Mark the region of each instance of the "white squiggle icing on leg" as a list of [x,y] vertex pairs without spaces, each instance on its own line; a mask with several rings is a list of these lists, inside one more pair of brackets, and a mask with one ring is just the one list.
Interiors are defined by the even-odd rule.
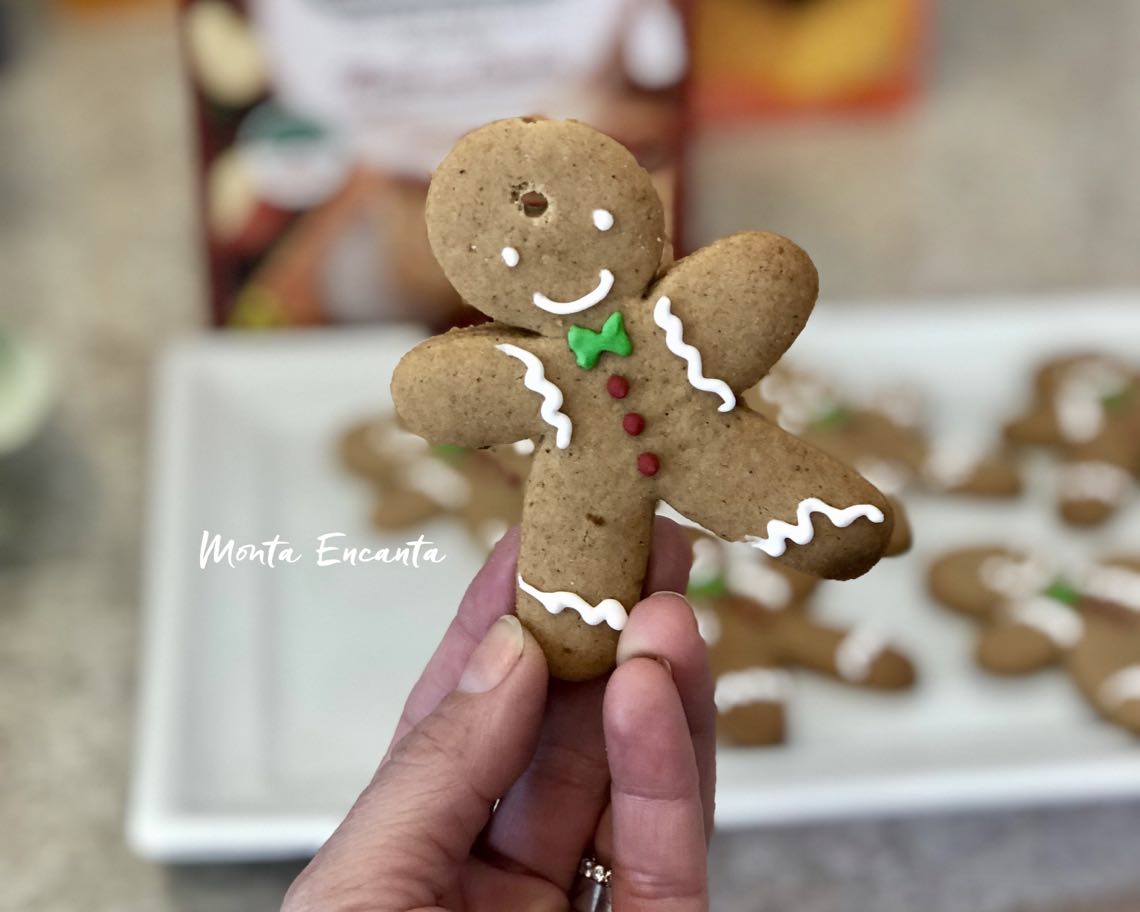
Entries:
[[1058,647],[1065,650],[1072,648],[1082,638],[1084,631],[1084,624],[1079,614],[1067,605],[1045,596],[1041,596],[1020,601],[1009,603],[1006,609],[1006,615],[1011,621],[1033,629],[1043,634]]
[[1090,500],[1110,504],[1117,502],[1132,485],[1132,477],[1125,469],[1111,463],[1100,461],[1083,461],[1063,465],[1059,471],[1058,482],[1061,499],[1068,501]]
[[529,585],[519,574],[517,581],[520,589],[535,599],[551,614],[559,614],[568,607],[578,613],[586,624],[594,627],[603,622],[613,629],[619,631],[623,629],[628,619],[627,611],[617,599],[610,598],[604,599],[596,605],[592,605],[575,593],[566,591],[546,592]]
[[873,664],[888,646],[885,636],[877,630],[867,627],[857,627],[848,633],[836,647],[834,658],[836,669],[840,677],[850,682],[858,683],[866,681],[869,676]]
[[1140,699],[1140,665],[1133,665],[1122,668],[1103,681],[1098,691],[1098,698],[1101,704],[1109,709],[1115,709],[1128,702]]
[[784,704],[790,695],[792,687],[791,675],[782,669],[758,666],[724,673],[715,681],[714,702],[719,713],[726,713],[736,708],[757,703]]
[[563,392],[554,384],[546,378],[543,364],[533,353],[509,343],[504,343],[496,346],[498,350],[522,362],[526,368],[523,381],[526,388],[542,396],[543,402],[540,408],[540,414],[543,420],[556,430],[556,445],[560,450],[569,447],[572,435],[572,423],[570,418],[560,410],[564,400]]
[[671,312],[671,300],[663,295],[657,302],[654,309],[654,322],[665,331],[666,346],[673,353],[685,361],[687,365],[687,375],[690,385],[699,390],[713,393],[723,400],[722,405],[718,406],[718,411],[725,412],[732,411],[736,404],[736,398],[730,387],[722,380],[704,376],[702,369],[702,358],[700,353],[693,345],[683,342],[683,325],[680,319]]
[[801,546],[810,543],[814,537],[814,529],[811,518],[812,514],[818,513],[827,516],[837,528],[846,528],[859,518],[865,518],[876,524],[882,523],[885,518],[881,510],[873,505],[860,504],[841,509],[832,506],[817,498],[807,498],[798,504],[795,525],[781,520],[773,520],[768,523],[765,537],[746,536],[745,541],[772,557],[779,557],[785,553],[789,541]]

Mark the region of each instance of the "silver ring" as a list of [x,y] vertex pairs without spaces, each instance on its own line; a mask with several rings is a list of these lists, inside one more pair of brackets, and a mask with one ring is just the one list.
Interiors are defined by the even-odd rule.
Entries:
[[594,857],[584,857],[580,863],[576,877],[570,893],[570,909],[574,912],[612,912],[612,897],[610,883],[612,876],[612,871],[599,863]]

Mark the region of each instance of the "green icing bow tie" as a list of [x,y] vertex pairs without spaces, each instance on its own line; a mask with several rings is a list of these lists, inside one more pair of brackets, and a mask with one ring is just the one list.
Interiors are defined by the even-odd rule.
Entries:
[[610,352],[622,357],[628,357],[632,352],[632,344],[625,329],[621,311],[615,311],[605,322],[601,330],[597,331],[575,325],[570,328],[567,336],[569,346],[576,356],[576,362],[579,367],[588,370],[595,367],[602,353]]

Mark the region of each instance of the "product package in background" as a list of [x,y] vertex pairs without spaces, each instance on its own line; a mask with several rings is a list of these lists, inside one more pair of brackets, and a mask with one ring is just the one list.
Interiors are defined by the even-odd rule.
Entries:
[[681,144],[681,83],[689,60],[681,14],[669,0],[250,0],[188,0],[181,9],[182,36],[194,97],[200,146],[202,222],[208,259],[211,317],[219,325],[262,327],[411,319],[437,329],[474,318],[443,277],[429,249],[423,218],[424,198],[430,173],[459,135],[485,122],[507,116],[534,114],[581,119],[629,146],[652,175],[670,213],[679,197],[676,185]]
[[878,111],[895,109],[918,95],[929,52],[933,0],[691,0],[692,75],[689,99],[695,122],[704,124],[795,113]]

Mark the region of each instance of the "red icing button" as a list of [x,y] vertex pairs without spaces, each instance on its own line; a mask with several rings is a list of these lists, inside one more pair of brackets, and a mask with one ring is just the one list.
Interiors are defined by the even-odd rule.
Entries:
[[658,457],[654,454],[649,452],[645,452],[638,455],[637,460],[637,468],[640,473],[647,476],[653,476],[658,472],[660,464]]
[[639,414],[635,412],[631,412],[624,415],[622,422],[623,429],[628,434],[632,436],[637,436],[644,430],[645,424],[645,419]]
[[607,381],[607,390],[610,396],[616,399],[623,399],[629,393],[629,383],[627,379],[620,375],[611,375]]

